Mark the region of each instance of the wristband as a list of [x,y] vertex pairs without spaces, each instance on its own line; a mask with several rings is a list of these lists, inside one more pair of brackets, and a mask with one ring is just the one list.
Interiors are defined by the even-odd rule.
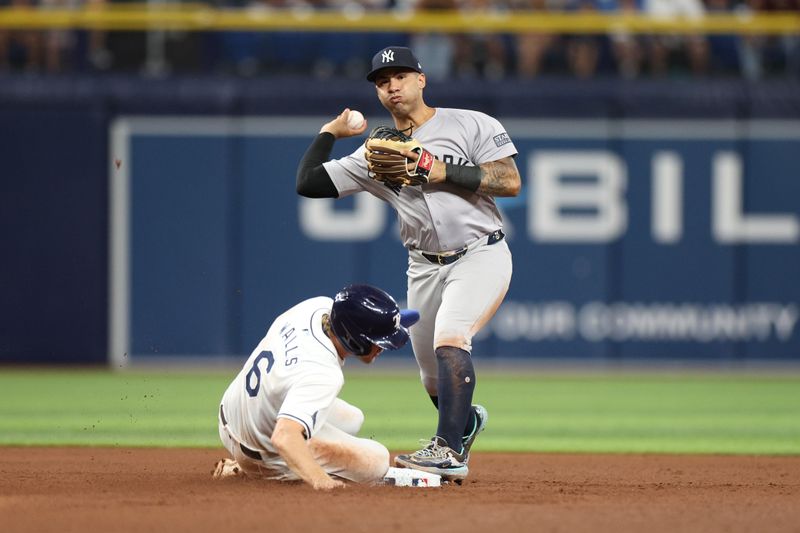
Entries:
[[412,150],[417,153],[418,157],[413,174],[409,175],[416,175],[424,177],[427,180],[435,161],[435,158],[432,153],[420,147]]
[[460,186],[473,192],[477,191],[480,185],[482,177],[482,169],[478,166],[472,166],[458,165],[450,163],[445,163],[446,168],[445,181]]

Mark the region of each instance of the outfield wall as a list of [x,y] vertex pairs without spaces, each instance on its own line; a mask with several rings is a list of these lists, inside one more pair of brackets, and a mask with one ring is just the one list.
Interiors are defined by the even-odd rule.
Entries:
[[[125,78],[41,80],[0,80],[0,133],[4,304],[0,313],[0,362],[109,362],[116,366],[139,360],[238,356],[250,350],[275,314],[304,296],[332,293],[351,280],[375,283],[402,297],[405,286],[405,254],[398,241],[394,214],[370,197],[333,201],[301,199],[294,192],[295,165],[322,122],[346,105],[363,110],[373,125],[385,120],[368,85],[352,82],[176,80],[146,82]],[[480,109],[502,119],[517,146],[524,188],[518,198],[500,200],[516,265],[511,289],[496,318],[474,343],[480,357],[557,357],[598,360],[674,358],[726,362],[800,358],[800,86],[795,84],[551,82],[430,86],[429,103]],[[335,155],[345,155],[360,142],[356,139],[337,143]]]

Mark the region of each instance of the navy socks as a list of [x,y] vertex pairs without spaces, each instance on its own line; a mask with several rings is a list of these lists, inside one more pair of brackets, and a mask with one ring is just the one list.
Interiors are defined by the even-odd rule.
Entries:
[[440,347],[435,350],[438,364],[438,397],[430,396],[439,411],[439,422],[437,430],[437,435],[445,440],[451,448],[459,454],[462,450],[462,437],[471,432],[475,423],[475,416],[471,408],[473,394],[475,386],[475,376],[473,364],[469,352],[453,347]]
[[[477,418],[474,409],[470,409],[469,412],[466,425],[464,429],[462,439],[468,437],[474,430],[477,423]],[[431,400],[434,405],[438,411],[438,396],[430,395]]]

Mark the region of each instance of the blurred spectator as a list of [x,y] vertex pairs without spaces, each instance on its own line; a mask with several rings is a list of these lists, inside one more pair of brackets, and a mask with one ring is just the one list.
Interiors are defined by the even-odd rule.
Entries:
[[[0,30],[0,68],[24,69],[30,71],[39,70],[43,63],[43,37],[41,31],[29,30]],[[0,0],[0,7],[33,8],[35,4],[33,0]]]
[[[454,77],[498,79],[513,76],[525,79],[544,74],[566,74],[584,79],[611,71],[624,78],[638,78],[648,72],[655,77],[683,68],[693,74],[737,74],[753,81],[771,76],[800,76],[800,35],[632,34],[621,28],[606,35],[578,33],[558,34],[535,32],[506,35],[475,31],[457,34],[430,32],[411,33],[359,32],[210,32],[202,33],[167,31],[0,30],[0,70],[8,69],[56,73],[78,69],[144,72],[154,57],[164,64],[160,74],[217,70],[243,76],[292,73],[324,78],[336,76],[362,78],[373,52],[389,44],[411,46],[422,61],[427,75],[432,81]],[[706,12],[800,12],[800,0],[200,0],[222,7],[258,10],[327,10],[355,14],[372,10],[467,11],[482,13],[519,10],[537,13],[546,11],[643,13],[655,17],[702,18]],[[0,0],[0,7],[68,9],[80,6],[101,7],[107,2],[126,3],[141,0]],[[160,33],[160,41],[150,38]]]
[[[786,61],[785,70],[787,75],[796,78],[800,78],[800,35],[796,34],[788,34],[781,37],[786,57]],[[800,15],[800,0],[786,0],[783,2],[777,1],[778,9],[791,12]]]
[[[791,76],[796,77],[800,77],[800,35],[794,34],[783,36],[784,46],[787,53],[787,73]],[[796,14],[800,14],[800,0],[787,0],[787,4],[786,9]]]
[[[243,32],[226,31],[216,35],[211,35],[210,53],[218,52],[211,60],[217,70],[246,77],[256,76],[264,69],[272,67],[278,60],[272,56],[283,53],[290,54],[296,54],[301,51],[290,42],[286,43],[281,42],[282,33],[266,34],[258,32]],[[224,8],[240,8],[256,12],[266,12],[290,7],[290,0],[223,0],[224,4],[217,7]]]
[[[74,51],[76,43],[76,30],[55,29],[43,31],[43,45],[44,66],[46,71],[52,73],[60,72],[66,69],[70,69],[74,67]],[[81,2],[78,0],[40,0],[40,7],[47,9],[65,9],[76,8]]]
[[[761,35],[743,35],[740,40],[740,54],[743,77],[752,80],[762,79],[768,72],[776,72],[794,76],[800,75],[800,36],[796,35],[773,36]],[[800,12],[800,0],[746,0],[740,9],[744,12]]]
[[[556,44],[558,36],[551,33],[520,33],[515,37],[516,69],[517,75],[522,78],[532,78],[538,75],[542,68],[545,56],[550,49]],[[547,0],[512,0],[512,9],[524,11],[544,11],[548,10]]]
[[[697,34],[683,35],[665,35],[654,35],[649,38],[649,60],[651,72],[657,76],[662,76],[667,74],[676,56],[681,60],[688,59],[688,63],[691,70],[695,75],[704,75],[708,69],[708,44],[705,36]],[[698,19],[704,17],[705,9],[701,0],[644,0],[643,12],[655,18],[664,18],[677,17],[691,19]]]
[[[568,34],[564,36],[567,62],[570,72],[575,76],[582,79],[593,77],[597,69],[602,38],[599,34]],[[603,0],[565,0],[565,10],[570,12],[591,13],[608,9],[615,9],[616,5]]]
[[[711,72],[717,75],[735,75],[740,73],[740,37],[732,34],[723,35],[717,34],[711,34],[706,37],[709,44],[709,68]],[[723,13],[730,12],[733,8],[734,0],[706,0],[706,9],[708,13]]]
[[[8,31],[0,30],[0,68],[7,67],[51,73],[57,73],[75,70],[84,65],[83,54],[88,55],[87,60],[94,68],[103,69],[110,67],[110,56],[105,46],[105,31],[82,32],[76,29],[54,29],[52,30],[22,30]],[[103,6],[106,0],[0,0],[0,6],[11,6],[24,8],[59,9],[75,9],[85,3],[91,6]],[[85,36],[85,44],[81,39]]]
[[[518,35],[516,40],[517,74],[524,79],[534,77],[549,66],[556,72],[566,71],[581,79],[591,78],[596,74],[605,42],[603,35],[582,33],[552,34],[530,33]],[[525,9],[535,11],[561,11],[587,13],[616,10],[616,0],[515,0],[519,9]],[[547,61],[556,63],[550,66]]]
[[[632,34],[624,30],[611,32],[610,39],[617,72],[622,77],[628,79],[632,79],[636,78],[640,75],[644,57],[644,38],[640,35],[636,34]],[[636,14],[639,10],[639,6],[636,0],[619,0],[618,8],[621,15],[631,15]]]
[[[401,45],[406,44],[407,36],[390,33],[373,34],[361,32],[224,32],[218,37],[220,53],[218,69],[244,76],[252,76],[277,73],[310,74],[316,78],[324,79],[336,76],[363,78],[374,51],[390,44]],[[245,0],[237,6],[231,4],[242,0],[228,0],[227,7],[241,7],[248,10],[268,12],[272,10],[321,11],[333,10],[356,15],[370,10],[387,9],[389,0]]]
[[[315,72],[320,76],[340,74],[353,79],[363,79],[365,75],[370,69],[372,54],[376,51],[388,45],[402,45],[407,44],[407,36],[400,40],[394,33],[376,34],[371,34],[360,32],[353,33],[322,33],[322,44],[317,53],[321,53],[321,58],[316,61]],[[389,6],[389,0],[317,0],[325,6],[321,8],[355,15],[378,10],[387,10]]]
[[[98,70],[104,70],[109,69],[112,65],[112,58],[107,46],[107,32],[100,30],[88,31],[88,60],[91,66]],[[107,0],[88,0],[87,6],[91,8],[105,8]]]
[[[410,46],[422,63],[427,77],[432,80],[444,80],[450,78],[453,72],[455,48],[457,39],[453,34],[439,33],[429,33],[415,33],[410,36]],[[424,11],[433,12],[449,10],[456,10],[458,6],[456,0],[415,0],[412,5],[415,11]]]
[[[152,75],[168,73],[165,50],[166,46],[165,30],[143,31],[128,30],[122,31],[111,31],[99,30],[85,33],[81,37],[81,43],[84,49],[85,58],[83,64],[91,70],[101,70],[112,69],[117,72],[134,72]],[[106,4],[126,4],[132,8],[137,4],[142,7],[147,7],[138,0],[92,0],[83,0],[89,9],[104,8]],[[156,69],[156,63],[161,70]]]
[[[454,65],[455,75],[461,77],[482,77],[490,79],[498,79],[505,76],[508,64],[507,47],[503,35],[488,33],[469,33],[455,35]],[[478,12],[501,11],[508,7],[504,0],[461,0],[459,6],[461,10]]]

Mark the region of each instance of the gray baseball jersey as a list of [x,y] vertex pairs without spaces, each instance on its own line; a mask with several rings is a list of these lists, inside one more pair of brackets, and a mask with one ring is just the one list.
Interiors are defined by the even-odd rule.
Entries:
[[[369,179],[363,144],[352,155],[323,164],[341,197],[360,191],[367,191],[389,203],[398,213],[402,241],[409,250],[408,281],[408,306],[420,311],[421,320],[410,329],[411,339],[423,383],[430,394],[437,394],[437,367],[435,347],[452,346],[471,352],[471,338],[491,318],[502,301],[510,283],[512,268],[510,251],[504,240],[498,241],[489,235],[502,227],[502,220],[493,198],[449,183],[426,184],[420,187],[404,187],[398,195],[381,183]],[[500,122],[484,113],[459,109],[437,108],[434,116],[412,132],[414,137],[439,160],[449,163],[474,166],[515,155],[517,150]],[[421,252],[444,252],[458,250],[466,246],[468,250],[459,260],[446,265],[431,263]]]
[[[398,213],[402,241],[407,248],[433,252],[441,252],[458,249],[502,227],[502,220],[492,197],[471,192],[461,187],[447,183],[427,184],[420,187],[406,187],[397,195],[384,185],[369,178],[363,144],[352,154],[344,158],[327,162],[324,165],[341,197],[365,190],[388,202]],[[474,166],[515,155],[517,151],[500,122],[484,113],[461,109],[437,108],[435,115],[412,133],[422,146],[443,162]]]

